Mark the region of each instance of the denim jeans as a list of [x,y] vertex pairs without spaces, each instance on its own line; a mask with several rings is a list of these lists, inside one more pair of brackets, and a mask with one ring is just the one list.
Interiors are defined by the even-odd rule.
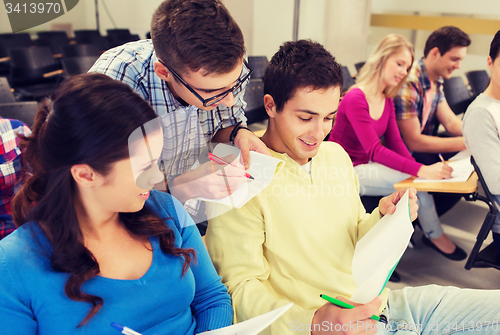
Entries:
[[445,287],[434,285],[417,287],[409,287],[389,292],[387,308],[381,313],[388,318],[387,326],[383,327],[381,323],[378,324],[380,330],[376,333],[381,335],[392,334],[446,335],[451,334],[493,334],[500,333],[500,290],[484,290],[462,289],[454,287]]
[[[394,184],[410,177],[409,175],[380,164],[379,163],[369,162],[370,163],[358,165],[354,167],[358,177],[360,185],[360,196],[366,195],[375,196],[385,196],[389,195],[395,191],[393,187]],[[437,238],[443,234],[443,230],[437,213],[432,195],[426,192],[418,192],[417,195],[419,204],[418,215],[421,227],[427,238],[432,239]]]

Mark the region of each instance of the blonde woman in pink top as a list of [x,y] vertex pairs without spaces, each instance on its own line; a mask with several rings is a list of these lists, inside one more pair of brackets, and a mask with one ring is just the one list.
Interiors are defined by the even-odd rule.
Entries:
[[[360,195],[386,196],[394,192],[393,184],[412,176],[429,179],[450,179],[452,170],[449,166],[441,162],[427,166],[414,160],[401,138],[395,118],[394,104],[392,99],[405,81],[414,59],[412,44],[403,36],[391,33],[380,42],[361,70],[356,83],[348,92],[340,103],[337,116],[329,140],[339,143],[347,152],[351,158],[360,182]],[[424,234],[424,242],[451,260],[464,260],[467,255],[462,249],[454,244],[444,232],[438,217],[432,196],[425,192],[419,192],[419,218]]]

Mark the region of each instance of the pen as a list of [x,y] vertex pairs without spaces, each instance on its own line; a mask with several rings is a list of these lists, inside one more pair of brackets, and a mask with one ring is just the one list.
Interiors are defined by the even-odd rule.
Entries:
[[[320,293],[320,297],[325,300],[329,302],[342,308],[351,309],[355,307],[351,305],[342,301],[328,296]],[[379,316],[374,315],[370,317],[370,318],[376,321],[381,322],[387,324],[387,320],[384,315],[379,317]]]
[[438,154],[438,155],[441,161],[445,164],[447,164],[443,157],[441,153]]
[[[219,164],[224,165],[230,165],[234,167],[234,165],[230,164],[214,154],[210,152],[208,154],[209,161],[210,160]],[[245,172],[245,177],[250,178],[248,179],[254,180],[254,176],[253,178],[249,173]]]
[[114,328],[119,331],[123,334],[128,335],[142,335],[142,334],[131,329],[127,327],[121,325],[114,322],[112,322],[111,325]]

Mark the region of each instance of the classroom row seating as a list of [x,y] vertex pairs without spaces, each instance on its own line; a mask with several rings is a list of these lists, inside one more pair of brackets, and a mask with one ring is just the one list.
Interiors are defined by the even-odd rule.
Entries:
[[66,46],[74,44],[93,45],[101,53],[109,49],[128,42],[139,40],[139,36],[131,34],[128,29],[109,29],[106,36],[102,36],[98,30],[75,30],[75,38],[69,38],[65,31],[45,31],[37,33],[38,39],[32,40],[30,34],[26,33],[10,33],[0,34],[0,76],[4,76],[8,75],[10,58],[9,54],[9,50],[13,48],[24,48],[36,46],[46,47],[50,48],[52,55],[56,58],[62,57],[63,50]]
[[69,39],[65,31],[47,31],[38,33],[38,39],[33,41],[28,33],[20,33],[0,34],[0,75],[8,78],[10,86],[14,88],[19,99],[24,100],[39,100],[46,96],[50,96],[61,81],[67,75],[72,75],[87,72],[102,52],[112,47],[139,39],[139,35],[132,35],[128,29],[110,29],[107,36],[101,36],[97,30],[75,30],[75,39]]
[[247,86],[244,96],[244,100],[247,104],[245,110],[245,114],[247,118],[247,125],[263,121],[268,118],[264,105],[263,99],[264,95],[263,86],[263,81],[264,73],[268,63],[268,60],[266,56],[248,56],[248,66],[252,71],[251,78]]

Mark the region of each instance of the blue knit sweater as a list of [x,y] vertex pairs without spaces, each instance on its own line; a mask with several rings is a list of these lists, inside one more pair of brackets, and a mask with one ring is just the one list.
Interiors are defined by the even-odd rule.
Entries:
[[0,242],[0,333],[4,335],[33,334],[47,335],[62,334],[119,334],[109,326],[111,322],[117,322],[144,334],[193,334],[230,325],[233,313],[229,296],[210,260],[196,226],[178,201],[167,194],[152,190],[146,204],[162,218],[175,217],[177,221],[166,220],[166,224],[175,232],[175,246],[185,248],[195,248],[198,261],[191,266],[187,273],[182,277],[183,258],[166,254],[161,251],[158,238],[149,238],[154,249],[151,267],[142,278],[135,280],[118,280],[98,276],[84,283],[81,291],[102,297],[104,301],[102,308],[91,321],[77,329],[77,325],[85,318],[90,309],[90,304],[71,300],[64,294],[64,285],[68,278],[68,274],[54,271],[50,265],[51,244],[37,223],[26,223]]

